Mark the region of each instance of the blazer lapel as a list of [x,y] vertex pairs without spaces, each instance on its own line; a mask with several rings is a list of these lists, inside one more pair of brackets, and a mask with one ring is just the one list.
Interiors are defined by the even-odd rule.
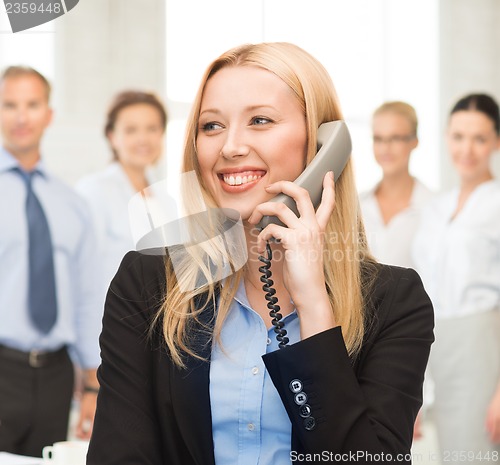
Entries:
[[[212,344],[211,339],[215,309],[214,301],[211,301],[200,315],[200,325],[193,330],[193,334],[198,334],[194,344],[195,351],[204,359],[199,360],[191,356],[186,362],[186,369],[173,369],[171,382],[172,398],[177,423],[185,441],[198,465],[215,465],[212,431],[212,423],[209,390],[209,380],[210,360]],[[200,302],[207,296],[202,296],[196,299],[197,309]]]

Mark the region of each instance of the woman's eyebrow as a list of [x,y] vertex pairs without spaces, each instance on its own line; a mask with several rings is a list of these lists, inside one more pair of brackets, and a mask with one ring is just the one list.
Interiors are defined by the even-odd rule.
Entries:
[[[261,109],[268,109],[270,110],[277,111],[275,107],[271,105],[267,104],[258,104],[256,105],[252,105],[248,106],[243,109],[243,112],[250,112]],[[206,113],[222,114],[222,111],[216,108],[208,108],[201,111],[200,112],[200,116]]]

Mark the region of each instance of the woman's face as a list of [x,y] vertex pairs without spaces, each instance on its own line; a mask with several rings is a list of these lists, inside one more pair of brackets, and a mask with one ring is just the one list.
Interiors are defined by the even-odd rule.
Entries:
[[392,176],[403,173],[407,173],[408,169],[411,152],[416,148],[418,142],[411,124],[406,117],[397,113],[387,111],[374,116],[372,124],[373,134],[373,149],[375,158],[377,162],[382,169],[385,176]]
[[299,102],[290,89],[282,80],[272,73],[257,67],[225,67],[214,74],[207,83],[202,97],[196,146],[203,181],[219,207],[236,209],[245,221],[257,206],[271,198],[264,188],[271,183],[281,180],[295,180],[304,168],[307,146],[307,133],[305,116]]
[[490,176],[490,159],[493,152],[499,148],[499,138],[495,130],[493,121],[482,112],[474,110],[463,110],[453,113],[450,117],[447,134],[447,138],[448,146],[452,161],[462,181],[472,182],[483,179]]
[[119,162],[125,166],[136,169],[143,169],[157,161],[162,152],[164,130],[160,113],[156,108],[148,104],[139,103],[128,106],[124,108],[119,112],[113,129],[108,136],[111,144],[117,155]]

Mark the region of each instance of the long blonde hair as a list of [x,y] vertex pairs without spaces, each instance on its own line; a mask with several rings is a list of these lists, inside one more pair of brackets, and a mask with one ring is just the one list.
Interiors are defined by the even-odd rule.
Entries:
[[[210,206],[217,206],[203,184],[196,153],[196,141],[198,130],[198,121],[203,93],[208,80],[220,69],[231,66],[249,66],[262,68],[275,74],[290,87],[303,109],[306,119],[308,139],[307,162],[311,161],[317,150],[316,134],[318,126],[324,122],[342,119],[342,114],[333,84],[327,71],[316,59],[302,49],[292,44],[279,42],[243,45],[230,50],[223,54],[210,65],[204,74],[189,117],[185,136],[183,172],[195,171],[204,194],[206,203]],[[341,326],[348,353],[355,356],[362,344],[365,326],[364,309],[364,286],[366,282],[361,275],[372,261],[367,248],[365,235],[361,219],[352,165],[350,160],[336,184],[336,205],[326,230],[324,267],[327,287],[336,320]],[[192,291],[182,292],[183,288],[174,273],[171,263],[167,259],[166,272],[166,296],[157,318],[162,321],[164,338],[174,363],[180,367],[184,366],[184,355],[199,357],[193,348],[193,342],[197,337],[191,329],[212,331],[211,339],[220,342],[221,329],[242,276],[241,270],[228,277],[223,287],[207,279],[208,284]],[[211,270],[202,258],[194,256],[185,266],[192,269],[185,279],[195,280],[196,273],[208,274]],[[214,302],[218,294],[219,298],[214,319],[210,325],[200,326],[199,316],[209,302]],[[203,305],[195,306],[195,298],[203,294]],[[217,260],[217,251],[210,255],[212,260]]]
[[388,101],[390,102],[385,102],[375,109],[373,113],[373,118],[381,114],[388,113],[394,113],[399,115],[403,117],[407,120],[410,125],[410,129],[413,135],[417,138],[418,128],[418,119],[415,108],[408,103],[401,101]]

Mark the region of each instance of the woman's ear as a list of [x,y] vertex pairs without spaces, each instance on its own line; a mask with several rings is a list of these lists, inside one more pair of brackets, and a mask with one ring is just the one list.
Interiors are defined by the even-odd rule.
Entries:
[[411,150],[414,150],[419,144],[419,140],[417,136],[416,135],[412,141],[411,146]]
[[113,150],[114,148],[115,150],[114,132],[113,130],[109,130],[106,134],[106,138],[108,139],[109,143]]

